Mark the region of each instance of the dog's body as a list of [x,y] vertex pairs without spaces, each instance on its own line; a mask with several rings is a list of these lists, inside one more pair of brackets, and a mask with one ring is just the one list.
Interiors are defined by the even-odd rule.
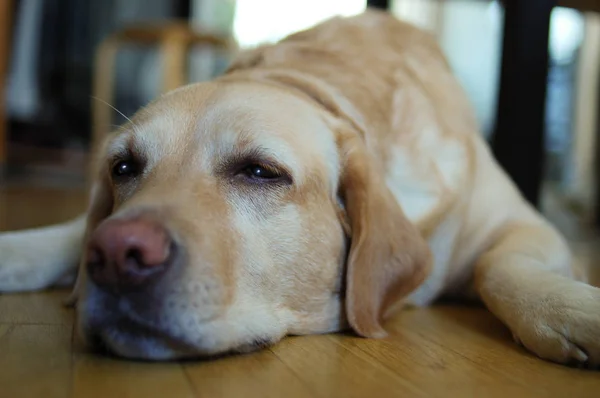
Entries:
[[[83,257],[75,290],[81,332],[90,341],[100,340],[119,355],[159,359],[249,349],[276,341],[285,335],[332,332],[351,326],[360,336],[383,337],[380,319],[398,303],[428,305],[439,297],[480,298],[512,331],[516,339],[540,357],[563,363],[574,361],[594,366],[600,365],[600,290],[575,279],[567,246],[556,230],[529,206],[493,158],[478,130],[472,110],[432,36],[382,13],[370,11],[356,17],[333,19],[275,44],[241,54],[225,75],[211,82],[181,88],[160,98],[142,111],[102,148],[88,216],[58,227],[0,235],[0,292],[47,288],[75,271],[77,259]],[[158,253],[142,245],[133,263],[119,260],[117,245],[127,245],[129,234],[162,247]],[[151,258],[159,258],[161,280],[146,282],[146,270]],[[122,161],[127,158],[136,159],[136,174]]]

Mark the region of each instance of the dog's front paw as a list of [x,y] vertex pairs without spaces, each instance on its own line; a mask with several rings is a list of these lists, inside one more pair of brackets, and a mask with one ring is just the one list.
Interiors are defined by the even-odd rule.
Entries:
[[515,340],[529,350],[541,358],[562,364],[595,369],[600,369],[600,289],[582,284],[578,284],[563,291],[542,299],[522,313],[521,318],[512,329]]
[[66,279],[72,279],[77,267],[77,263],[79,252],[78,246],[79,242],[72,237],[64,233],[65,227],[44,229],[0,234],[0,293],[31,291],[38,290],[52,286]]
[[21,233],[9,233],[7,234],[0,234],[0,292],[13,292],[35,290],[39,289],[47,285],[48,279],[47,272],[39,272],[41,267],[38,266],[41,259],[35,254],[39,251],[34,247],[27,244],[26,235]]

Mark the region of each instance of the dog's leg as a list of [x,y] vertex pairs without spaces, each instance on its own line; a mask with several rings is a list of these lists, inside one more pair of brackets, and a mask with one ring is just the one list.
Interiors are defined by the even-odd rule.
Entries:
[[534,225],[517,225],[507,229],[489,250],[480,257],[475,266],[475,289],[489,309],[511,329],[516,340],[538,356],[555,362],[577,364],[592,367],[600,367],[600,290],[573,278],[569,249],[561,237],[549,225],[541,223]]
[[43,228],[4,233],[0,234],[0,292],[16,292],[38,290],[61,284],[72,283],[76,274],[85,230],[86,220],[85,216],[81,216],[72,221],[66,223]]

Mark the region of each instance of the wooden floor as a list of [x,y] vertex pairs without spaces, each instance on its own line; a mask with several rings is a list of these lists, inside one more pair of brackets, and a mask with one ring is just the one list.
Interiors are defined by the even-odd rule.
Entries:
[[[73,339],[73,312],[60,305],[68,292],[55,291],[44,293],[0,296],[0,398],[32,397],[144,397],[390,397],[600,397],[600,373],[567,368],[539,360],[515,345],[506,328],[483,309],[445,306],[403,312],[389,324],[392,338],[382,341],[361,339],[348,335],[332,335],[288,338],[274,347],[254,354],[209,361],[151,364],[112,359],[85,352]],[[29,227],[68,219],[83,209],[85,196],[78,190],[34,189],[15,187],[0,189],[0,230]]]

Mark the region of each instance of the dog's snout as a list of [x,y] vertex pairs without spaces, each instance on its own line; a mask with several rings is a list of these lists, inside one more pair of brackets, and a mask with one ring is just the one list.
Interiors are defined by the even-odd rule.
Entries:
[[108,220],[102,223],[95,231],[91,237],[88,248],[87,267],[90,278],[100,287],[121,288],[132,288],[142,286],[151,280],[161,275],[168,267],[172,261],[172,254],[173,243],[166,229],[157,222],[146,218],[137,218],[128,220]]

